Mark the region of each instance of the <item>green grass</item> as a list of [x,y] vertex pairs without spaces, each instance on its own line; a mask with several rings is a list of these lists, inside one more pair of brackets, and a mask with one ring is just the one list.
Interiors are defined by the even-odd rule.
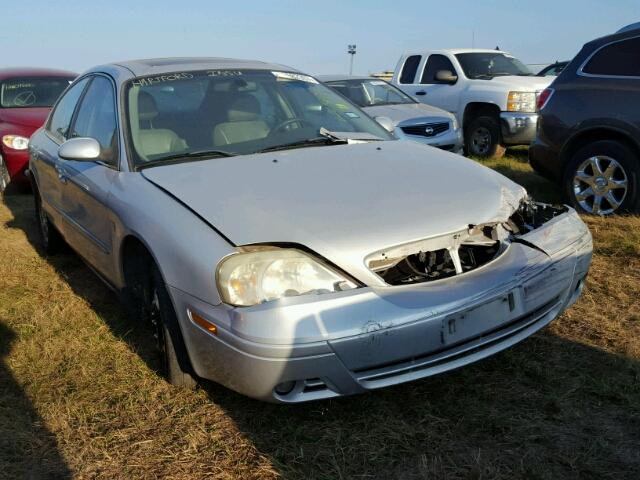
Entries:
[[[295,406],[274,406],[253,401],[206,381],[194,392],[173,389],[157,375],[153,342],[146,330],[127,317],[115,298],[72,253],[44,259],[37,249],[36,225],[32,218],[32,198],[13,194],[0,203],[0,478],[301,478],[324,479],[518,478],[539,479],[578,478],[638,478],[640,455],[640,217],[586,218],[595,240],[594,261],[586,289],[577,304],[541,333],[505,352],[474,365],[436,377],[354,397]],[[528,187],[537,198],[553,202],[559,198],[553,186],[532,173],[519,151],[510,157],[485,163]]]

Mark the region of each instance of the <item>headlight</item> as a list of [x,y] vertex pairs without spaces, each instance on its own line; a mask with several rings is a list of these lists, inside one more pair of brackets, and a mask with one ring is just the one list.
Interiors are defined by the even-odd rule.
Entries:
[[217,276],[218,288],[223,302],[237,306],[249,306],[275,299],[313,293],[317,294],[341,291],[356,288],[356,284],[331,268],[299,250],[270,247],[264,247],[256,250],[244,251],[229,256],[222,260],[218,267]]
[[458,130],[458,125],[456,117],[454,116],[452,120],[452,129],[454,130]]
[[536,108],[536,96],[535,92],[523,92],[511,91],[508,95],[507,107],[507,111],[514,112],[535,112]]
[[2,139],[3,144],[8,147],[17,150],[27,150],[28,146],[29,139],[25,137],[16,135],[4,135]]

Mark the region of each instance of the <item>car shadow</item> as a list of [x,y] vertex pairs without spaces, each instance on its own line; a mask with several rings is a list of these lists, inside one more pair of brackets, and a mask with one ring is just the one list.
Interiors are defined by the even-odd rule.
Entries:
[[[203,380],[199,383],[212,405],[216,405],[232,420],[240,434],[255,447],[258,456],[268,459],[276,473],[285,478],[360,478],[375,479],[398,478],[521,478],[540,479],[571,478],[635,478],[633,472],[640,472],[640,364],[635,360],[610,353],[562,336],[551,327],[510,349],[473,365],[434,377],[357,396],[291,406],[267,404],[244,397],[212,382]],[[153,340],[146,328],[128,320],[117,299],[73,253],[46,258],[77,295],[87,301],[115,335],[128,344],[151,369],[158,371],[158,361]],[[15,215],[10,226],[23,229],[35,248],[41,253],[35,222],[27,211],[25,199],[9,199],[5,202]],[[34,409],[26,403],[19,408],[21,415],[31,415]],[[3,352],[8,350],[9,342],[2,344]],[[180,450],[166,454],[180,456]]]
[[47,428],[26,394],[12,374],[6,359],[17,336],[0,318],[0,478],[13,479],[23,478],[34,479],[64,479],[71,478],[71,473],[58,447],[55,437]]

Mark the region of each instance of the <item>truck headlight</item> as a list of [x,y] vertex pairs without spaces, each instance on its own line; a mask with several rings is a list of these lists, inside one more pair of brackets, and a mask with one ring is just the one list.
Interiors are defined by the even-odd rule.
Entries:
[[4,135],[2,139],[3,144],[8,147],[17,150],[27,150],[28,146],[29,139],[25,137],[17,135]]
[[217,272],[217,284],[222,300],[226,303],[237,306],[249,306],[280,298],[309,294],[318,294],[342,291],[357,288],[356,284],[330,267],[299,250],[285,248],[263,247],[230,255],[220,262]]
[[532,113],[536,111],[536,96],[535,92],[524,92],[512,91],[508,93],[507,107],[507,111],[514,112],[528,112]]

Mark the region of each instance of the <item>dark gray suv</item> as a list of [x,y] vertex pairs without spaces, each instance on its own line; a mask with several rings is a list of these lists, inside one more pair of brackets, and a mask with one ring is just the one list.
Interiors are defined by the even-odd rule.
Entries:
[[602,215],[625,212],[640,212],[640,27],[594,40],[586,44],[548,89],[544,90],[538,97],[539,118],[536,138],[529,149],[530,163],[537,172],[561,184],[567,201],[579,211]]

